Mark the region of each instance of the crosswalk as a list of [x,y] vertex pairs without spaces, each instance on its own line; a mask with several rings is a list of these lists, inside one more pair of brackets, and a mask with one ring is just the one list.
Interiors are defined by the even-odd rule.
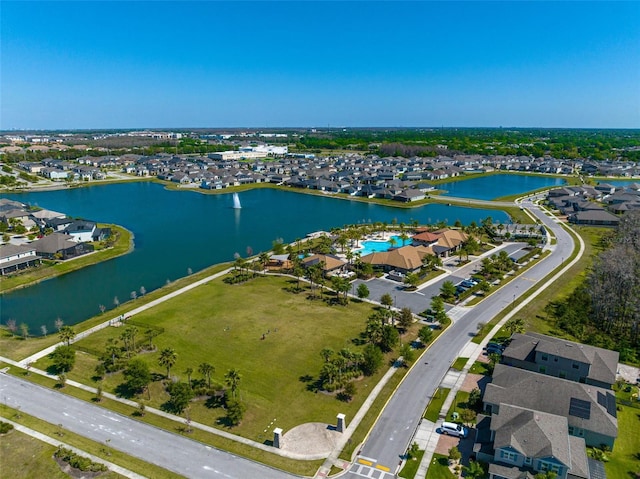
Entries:
[[388,479],[396,477],[391,471],[389,467],[380,464],[374,459],[359,456],[357,460],[352,465],[348,472],[356,475],[372,479]]

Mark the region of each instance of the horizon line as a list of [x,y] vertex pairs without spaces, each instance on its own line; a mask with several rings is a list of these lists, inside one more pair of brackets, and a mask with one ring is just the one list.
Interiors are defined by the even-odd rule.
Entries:
[[381,130],[390,129],[394,130],[411,129],[447,130],[458,129],[468,129],[507,130],[511,129],[524,130],[541,130],[545,129],[552,130],[640,130],[640,126],[636,127],[606,127],[564,126],[518,126],[514,125],[504,126],[332,126],[325,126],[181,126],[167,127],[153,126],[141,127],[87,127],[53,128],[18,128],[0,129],[0,134],[15,132],[57,132],[80,131],[161,131],[194,130],[296,130],[304,129],[327,130],[356,130],[360,129],[373,130]]

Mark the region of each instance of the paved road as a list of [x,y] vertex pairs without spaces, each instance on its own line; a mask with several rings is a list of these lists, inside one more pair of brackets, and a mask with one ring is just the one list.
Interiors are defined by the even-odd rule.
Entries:
[[54,424],[61,424],[64,430],[69,430],[103,444],[108,440],[109,447],[143,459],[148,462],[190,478],[235,478],[242,479],[251,478],[280,479],[297,477],[216,449],[185,437],[165,431],[94,405],[0,372],[0,400],[5,404]]
[[[294,476],[212,448],[187,438],[161,430],[91,404],[4,374],[0,374],[0,400],[4,403],[55,424],[62,424],[64,428],[103,443],[108,439],[112,447],[188,477],[263,478],[267,479],[289,478]],[[423,411],[449,367],[462,348],[475,334],[478,321],[485,322],[513,303],[514,299],[558,266],[573,251],[573,240],[562,228],[532,205],[526,205],[558,236],[557,244],[552,255],[509,283],[474,308],[454,308],[450,314],[456,319],[413,369],[389,402],[361,450],[359,460],[344,477],[373,477],[381,479],[392,476],[411,440]]]
[[391,478],[401,462],[402,457],[411,441],[424,410],[450,366],[463,348],[476,333],[478,322],[487,322],[504,309],[511,307],[515,300],[538,281],[545,277],[571,255],[575,244],[570,235],[552,219],[548,217],[535,205],[525,201],[524,205],[556,235],[557,242],[551,255],[522,274],[480,303],[471,309],[457,310],[455,315],[457,319],[430,348],[413,368],[389,402],[366,440],[349,472],[344,477],[355,479],[361,477]]

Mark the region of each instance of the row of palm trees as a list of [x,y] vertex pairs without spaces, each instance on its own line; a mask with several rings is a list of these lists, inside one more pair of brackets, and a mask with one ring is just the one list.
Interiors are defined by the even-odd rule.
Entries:
[[[158,360],[159,365],[166,368],[167,373],[165,377],[169,378],[171,369],[175,364],[177,360],[177,354],[173,348],[165,348],[160,353]],[[240,373],[237,369],[233,368],[228,370],[224,377],[226,385],[230,388],[231,392],[234,397],[242,377]],[[207,381],[208,388],[211,388],[211,376],[215,371],[215,367],[207,362],[203,362],[198,367],[198,371]],[[185,371],[188,377],[189,386],[191,387],[191,377],[193,373],[193,369],[188,367]]]

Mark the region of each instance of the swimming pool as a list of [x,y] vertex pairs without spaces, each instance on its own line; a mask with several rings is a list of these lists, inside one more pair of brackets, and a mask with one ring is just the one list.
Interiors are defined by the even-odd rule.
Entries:
[[362,248],[354,251],[355,253],[359,253],[361,256],[365,256],[374,252],[383,252],[387,251],[392,247],[400,247],[408,245],[412,243],[412,240],[409,238],[403,242],[399,235],[395,235],[390,237],[395,241],[394,245],[390,240],[385,241],[377,240],[367,240],[361,242]]

